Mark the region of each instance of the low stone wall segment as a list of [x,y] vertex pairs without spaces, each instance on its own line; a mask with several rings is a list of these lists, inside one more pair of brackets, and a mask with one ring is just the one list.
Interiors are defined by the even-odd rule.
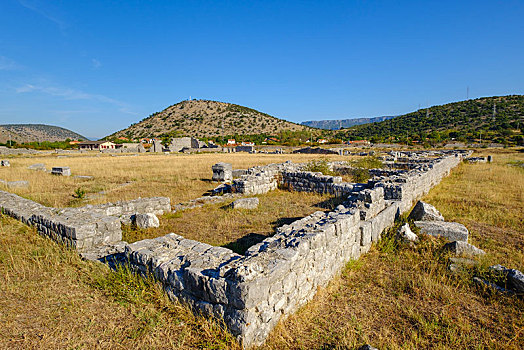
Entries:
[[130,222],[130,217],[135,214],[150,213],[161,214],[166,211],[170,211],[170,198],[159,197],[139,199],[125,202],[110,203],[94,206],[87,206],[79,208],[66,208],[60,209],[47,207],[32,201],[11,193],[0,191],[0,211],[31,226],[35,226],[40,234],[48,236],[57,241],[72,247],[82,253],[120,243],[122,239],[121,223]]

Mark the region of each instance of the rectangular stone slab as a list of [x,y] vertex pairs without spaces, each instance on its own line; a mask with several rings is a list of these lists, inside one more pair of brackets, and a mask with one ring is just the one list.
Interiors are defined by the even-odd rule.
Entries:
[[414,221],[415,226],[419,228],[421,233],[436,236],[441,236],[445,238],[450,241],[460,241],[467,242],[469,233],[468,229],[463,225],[459,223],[453,222],[431,221]]

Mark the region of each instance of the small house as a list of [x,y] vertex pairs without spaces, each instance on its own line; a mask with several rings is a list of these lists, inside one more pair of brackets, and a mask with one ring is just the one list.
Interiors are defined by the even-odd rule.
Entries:
[[102,141],[90,141],[80,142],[78,145],[81,151],[82,150],[103,150],[114,149],[116,148],[116,144],[112,142],[108,141],[100,140]]

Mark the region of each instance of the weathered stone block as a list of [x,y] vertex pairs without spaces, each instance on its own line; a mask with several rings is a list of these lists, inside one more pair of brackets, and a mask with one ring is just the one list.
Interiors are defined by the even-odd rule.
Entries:
[[5,167],[10,167],[10,162],[7,160],[1,160],[0,162],[0,166]]
[[22,181],[16,181],[6,182],[6,185],[8,189],[27,188],[29,187],[29,183],[30,182],[21,180]]
[[468,238],[469,232],[465,226],[459,223],[452,222],[430,221],[415,221],[415,226],[419,228],[421,233],[436,236],[441,236],[451,241],[460,241],[467,242]]
[[137,214],[132,217],[132,223],[137,226],[135,227],[142,228],[146,228],[159,227],[160,225],[158,217],[154,214],[150,213],[145,213],[147,214]]
[[418,201],[409,216],[409,218],[415,221],[444,221],[444,217],[441,214],[435,207],[430,204],[420,201]]
[[397,235],[402,241],[407,242],[414,242],[418,241],[418,238],[416,234],[412,232],[412,231],[407,223],[402,226],[398,229]]
[[524,294],[524,275],[521,271],[514,269],[509,269],[501,265],[495,265],[490,268],[499,272],[500,272],[506,276],[507,280],[508,287],[515,292],[519,294]]
[[37,164],[33,164],[27,167],[31,170],[46,171],[46,169],[45,164],[41,163],[35,163]]
[[455,242],[447,243],[444,247],[445,249],[450,251],[454,254],[456,255],[469,256],[476,256],[485,255],[485,251],[476,247],[473,245],[463,241],[453,241]]
[[51,173],[51,174],[55,175],[64,176],[71,176],[71,171],[69,167],[53,167]]
[[232,164],[228,163],[221,162],[212,166],[213,175],[212,178],[213,181],[228,182],[233,180]]
[[258,207],[259,203],[259,199],[255,197],[253,198],[243,198],[236,200],[235,201],[231,203],[231,208],[236,209],[255,209]]

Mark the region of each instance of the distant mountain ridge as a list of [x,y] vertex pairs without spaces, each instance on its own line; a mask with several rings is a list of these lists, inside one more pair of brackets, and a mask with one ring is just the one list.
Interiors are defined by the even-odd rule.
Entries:
[[246,107],[229,103],[206,100],[185,100],[168,107],[162,111],[153,114],[137,123],[106,137],[107,138],[124,137],[133,139],[147,137],[166,137],[189,136],[200,138],[230,135],[251,135],[264,133],[274,135],[282,131],[298,131],[310,129],[308,127],[271,116],[265,113]]
[[63,141],[67,139],[76,140],[89,140],[84,136],[79,134],[68,129],[56,126],[41,124],[5,124],[0,126],[0,142],[5,143],[10,140],[15,141],[18,143],[28,142],[59,141]]
[[397,116],[379,116],[381,117],[360,118],[356,118],[336,120],[321,120],[307,121],[300,123],[303,125],[320,129],[335,130],[342,128],[348,128],[353,126],[371,123],[380,122],[391,119]]

